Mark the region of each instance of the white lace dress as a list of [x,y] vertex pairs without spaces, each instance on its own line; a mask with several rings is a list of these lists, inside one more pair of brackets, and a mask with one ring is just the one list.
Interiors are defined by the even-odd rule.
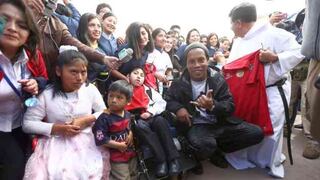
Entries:
[[[97,89],[91,84],[88,86],[83,85],[77,92],[67,93],[67,97],[59,96],[52,98],[53,88],[46,89],[39,97],[40,105],[32,108],[28,108],[24,118],[23,127],[24,131],[28,133],[41,135],[34,152],[28,161],[26,166],[24,179],[40,180],[45,179],[57,179],[61,180],[66,179],[81,179],[85,180],[90,179],[100,179],[104,176],[108,180],[108,172],[110,171],[109,158],[109,153],[104,151],[103,155],[94,143],[94,138],[90,127],[88,127],[76,135],[71,137],[51,135],[51,131],[53,124],[59,123],[63,124],[69,121],[73,118],[79,117],[90,114],[94,111],[93,115],[97,118],[105,108],[103,100]],[[41,120],[45,118],[45,122]]]

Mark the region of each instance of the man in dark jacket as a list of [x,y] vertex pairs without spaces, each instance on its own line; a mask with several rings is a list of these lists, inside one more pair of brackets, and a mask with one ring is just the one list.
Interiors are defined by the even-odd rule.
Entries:
[[210,158],[212,162],[217,150],[221,150],[227,153],[233,152],[258,143],[263,139],[263,134],[261,129],[254,125],[250,124],[231,116],[234,110],[234,103],[227,84],[221,74],[208,67],[208,51],[206,47],[200,43],[191,43],[186,49],[184,53],[184,58],[186,58],[187,68],[183,73],[179,80],[173,82],[167,93],[165,98],[167,102],[166,109],[175,114],[177,118],[177,126],[178,132],[183,133],[186,137],[191,145],[196,151],[196,155],[198,159]]

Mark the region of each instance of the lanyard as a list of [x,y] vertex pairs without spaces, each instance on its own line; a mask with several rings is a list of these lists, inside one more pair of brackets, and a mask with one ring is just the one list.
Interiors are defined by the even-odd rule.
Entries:
[[[10,86],[18,96],[19,97],[22,99],[23,99],[22,92],[17,89],[10,80],[9,78],[4,71],[1,65],[0,66],[0,71],[2,71],[4,76],[4,78]],[[21,64],[21,79],[24,79],[25,78],[25,74],[26,70],[25,69],[25,65]]]

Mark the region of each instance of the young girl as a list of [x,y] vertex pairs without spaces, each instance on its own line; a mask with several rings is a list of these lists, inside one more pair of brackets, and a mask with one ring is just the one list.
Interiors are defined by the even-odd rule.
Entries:
[[179,62],[183,69],[184,68],[186,67],[186,63],[184,57],[183,58],[184,51],[188,45],[194,42],[200,42],[200,34],[198,30],[194,28],[190,30],[187,35],[186,40],[186,44],[181,45],[177,51],[176,54],[178,58]]
[[103,32],[101,37],[99,41],[99,45],[104,52],[109,56],[116,56],[116,53],[115,53],[118,49],[117,39],[114,37],[114,33],[116,29],[117,22],[117,18],[116,17],[113,13],[109,12],[110,13],[105,13],[102,18]]
[[[28,108],[24,118],[23,126],[23,130],[28,133],[42,135],[39,139],[34,152],[28,161],[26,167],[24,179],[83,179],[101,179],[103,171],[103,164],[101,152],[96,148],[91,130],[91,126],[96,119],[101,113],[105,107],[103,100],[97,89],[91,84],[86,84],[87,74],[87,61],[83,54],[75,50],[68,50],[63,52],[58,56],[56,70],[56,81],[43,92],[39,97],[39,106]],[[106,153],[104,158],[108,158]],[[105,169],[108,170],[107,164]]]
[[[102,31],[102,27],[100,22],[97,16],[91,13],[86,13],[81,16],[78,27],[77,32],[78,39],[83,43],[99,52],[103,54],[106,54],[104,50],[102,48],[98,41],[101,37]],[[88,71],[88,80],[91,82],[95,81],[97,78],[101,79],[99,75],[101,71],[102,72],[106,72],[107,70],[107,66],[103,64],[101,64],[94,62],[89,62]],[[105,91],[103,88],[102,83],[100,86],[100,83],[98,87],[101,93]]]
[[214,33],[211,33],[208,35],[207,46],[209,53],[209,58],[211,58],[212,59],[217,51],[219,50],[220,45],[219,41],[218,36],[217,34],[213,32]]
[[41,54],[36,48],[39,42],[38,31],[35,23],[30,12],[20,0],[0,0],[0,17],[2,20],[0,39],[0,111],[0,160],[1,168],[0,179],[9,179],[11,180],[22,179],[26,160],[25,156],[27,148],[31,143],[28,139],[28,136],[22,132],[21,126],[24,110],[23,103],[28,96],[37,95],[46,84],[47,74],[44,61]]
[[168,54],[164,50],[164,49],[166,45],[166,32],[164,29],[160,28],[156,28],[152,33],[152,37],[155,43],[155,49],[149,56],[153,55],[155,57],[153,58],[149,58],[147,59],[147,63],[151,63],[156,67],[156,71],[154,74],[157,80],[156,84],[158,84],[158,89],[161,95],[162,95],[163,89],[160,87],[166,86],[166,88],[169,84],[169,80],[172,80],[172,74],[173,66],[171,62],[171,60]]
[[96,145],[103,147],[107,152],[110,148],[110,154],[111,168],[110,179],[123,179],[128,180],[137,178],[137,164],[136,155],[132,147],[133,143],[133,136],[130,127],[130,113],[124,109],[131,99],[132,93],[132,87],[127,81],[123,80],[119,80],[112,83],[109,88],[108,95],[108,110],[101,114],[97,120],[92,130],[94,134]]
[[134,68],[139,67],[144,67],[148,56],[148,53],[152,52],[154,50],[154,46],[149,29],[148,28],[145,24],[137,22],[135,22],[130,24],[126,31],[126,37],[127,45],[126,45],[121,49],[126,48],[131,48],[133,51],[133,56],[131,60],[125,63],[124,63],[120,66],[118,71],[114,70],[111,72],[113,77],[116,79],[119,79],[128,80],[127,76]]
[[180,164],[178,160],[179,154],[176,148],[172,139],[167,121],[160,115],[165,109],[166,103],[158,92],[153,89],[143,85],[145,77],[144,71],[140,68],[135,68],[128,76],[130,83],[134,86],[133,92],[133,96],[131,102],[126,106],[126,110],[130,111],[141,118],[140,120],[137,120],[136,131],[136,135],[143,141],[149,145],[155,157],[155,161],[157,165],[155,171],[156,177],[163,177],[167,175],[177,175],[180,171]]
[[220,50],[223,54],[225,58],[228,58],[230,53],[230,44],[231,44],[228,38],[226,37],[222,37],[222,39],[221,37],[219,41],[220,43]]

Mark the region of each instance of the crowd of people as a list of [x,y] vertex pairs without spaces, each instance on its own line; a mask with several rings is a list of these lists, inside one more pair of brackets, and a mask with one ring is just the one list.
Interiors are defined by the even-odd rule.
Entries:
[[184,137],[192,151],[196,165],[190,171],[196,174],[203,174],[202,160],[209,159],[212,164],[225,169],[229,164],[236,169],[243,169],[256,167],[267,168],[271,177],[284,178],[285,174],[283,163],[286,158],[282,152],[283,136],[289,137],[297,111],[301,110],[302,128],[309,141],[303,153],[306,158],[315,159],[320,156],[318,111],[319,91],[314,85],[319,73],[319,48],[317,22],[314,18],[320,3],[315,0],[308,0],[307,9],[299,12],[294,21],[287,20],[287,14],[279,12],[270,13],[269,21],[258,22],[255,4],[242,3],[235,6],[230,12],[231,28],[235,35],[233,39],[223,36],[219,38],[216,33],[202,34],[195,28],[191,29],[185,38],[180,33],[181,29],[179,25],[172,25],[168,31],[161,27],[153,28],[152,25],[141,22],[134,22],[129,25],[124,38],[114,36],[118,20],[109,4],[102,3],[97,6],[95,13],[88,12],[81,15],[75,6],[68,0],[63,0],[63,4],[52,4],[39,0],[0,0],[0,179],[107,179],[137,179],[139,166],[136,141],[149,147],[153,155],[155,175],[158,178],[180,175],[183,166],[179,152],[173,139],[171,128],[175,128],[178,136]]

